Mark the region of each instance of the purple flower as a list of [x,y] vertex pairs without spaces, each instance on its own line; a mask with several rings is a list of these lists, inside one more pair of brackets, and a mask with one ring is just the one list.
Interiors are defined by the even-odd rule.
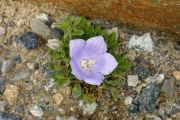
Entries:
[[99,85],[103,82],[104,78],[104,75],[108,75],[109,74],[116,68],[118,64],[116,60],[110,53],[106,53],[107,51],[107,46],[102,36],[96,36],[98,37],[93,37],[89,39],[86,41],[82,39],[78,39],[72,40],[70,42],[70,56],[71,58],[70,63],[72,70],[72,72],[70,72],[80,80],[82,80],[89,84],[95,85]]

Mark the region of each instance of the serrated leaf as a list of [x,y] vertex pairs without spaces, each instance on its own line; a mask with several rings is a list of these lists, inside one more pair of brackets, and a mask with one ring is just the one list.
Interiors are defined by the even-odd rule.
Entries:
[[74,98],[77,98],[81,96],[81,85],[77,83],[75,84],[74,85],[72,89],[72,94]]

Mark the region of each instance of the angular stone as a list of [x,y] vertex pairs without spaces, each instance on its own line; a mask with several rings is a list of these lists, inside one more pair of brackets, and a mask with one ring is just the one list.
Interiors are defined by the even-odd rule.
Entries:
[[14,85],[9,84],[5,86],[7,87],[6,88],[4,94],[5,99],[7,100],[9,105],[13,105],[16,104],[18,96],[19,91],[18,93],[18,87]]
[[126,105],[130,105],[132,103],[133,99],[133,98],[129,96],[125,98],[125,103]]
[[127,79],[128,86],[136,87],[139,82],[138,76],[136,75],[129,75],[128,74]]
[[154,84],[148,84],[150,85],[146,86],[147,87],[143,89],[140,95],[139,100],[139,110],[142,112],[153,112],[155,110],[156,106],[156,100],[158,99],[160,92],[160,87]]
[[47,37],[50,36],[51,33],[51,29],[41,20],[37,18],[32,18],[30,21],[30,26],[32,31],[39,35],[43,37]]

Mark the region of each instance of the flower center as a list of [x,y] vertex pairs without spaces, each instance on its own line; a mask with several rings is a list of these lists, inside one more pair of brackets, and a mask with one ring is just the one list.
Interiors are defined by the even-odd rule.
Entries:
[[96,63],[96,61],[91,59],[87,60],[89,59],[82,59],[80,62],[80,66],[84,69],[88,69],[89,68]]

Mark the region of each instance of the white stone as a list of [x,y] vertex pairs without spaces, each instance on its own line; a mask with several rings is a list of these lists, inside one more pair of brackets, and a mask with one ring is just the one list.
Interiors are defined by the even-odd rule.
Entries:
[[5,73],[11,70],[14,64],[12,61],[8,60],[4,60],[2,64],[1,70],[3,74],[4,73]]
[[47,46],[53,50],[57,50],[60,46],[59,41],[58,39],[49,39],[47,45]]
[[129,96],[125,98],[125,103],[126,105],[130,105],[132,103],[133,99],[133,98]]
[[155,77],[155,82],[158,84],[163,82],[164,78],[164,74],[158,74],[156,78]]
[[154,47],[155,46],[150,34],[151,33],[148,33],[144,34],[145,35],[138,37],[140,36],[133,35],[128,44],[129,49],[130,48],[133,48],[138,51],[141,51],[152,52]]
[[34,70],[34,63],[27,63],[28,68],[32,70],[33,68]]
[[30,112],[35,116],[38,117],[42,117],[43,113],[42,109],[38,106],[36,105],[34,105],[34,106],[30,108]]
[[129,75],[128,74],[127,79],[128,86],[136,87],[139,82],[138,76],[136,75]]
[[89,114],[90,115],[94,113],[97,107],[97,103],[93,102],[94,103],[89,103],[84,106],[83,107],[83,113],[85,114]]
[[42,14],[36,15],[36,19],[37,18],[43,21],[44,22],[50,21],[49,20],[49,16],[47,14],[43,13]]

